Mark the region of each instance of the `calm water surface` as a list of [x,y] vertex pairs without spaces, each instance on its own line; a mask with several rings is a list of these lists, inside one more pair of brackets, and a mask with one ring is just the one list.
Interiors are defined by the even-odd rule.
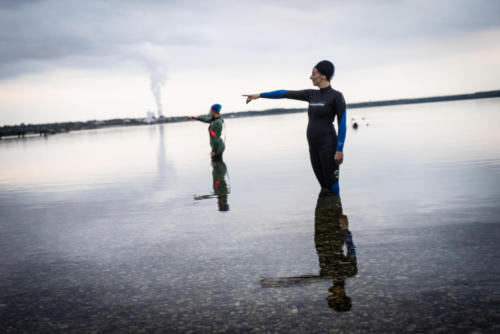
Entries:
[[341,168],[341,198],[318,198],[319,186],[310,167],[305,132],[308,117],[305,113],[226,120],[225,166],[210,164],[207,125],[196,122],[74,132],[42,138],[0,141],[0,328],[2,332],[196,332],[296,332],[313,333],[336,332],[467,332],[492,333],[500,331],[500,99],[481,100],[359,109],[347,111],[361,125],[356,131],[349,127],[345,149],[345,161]]

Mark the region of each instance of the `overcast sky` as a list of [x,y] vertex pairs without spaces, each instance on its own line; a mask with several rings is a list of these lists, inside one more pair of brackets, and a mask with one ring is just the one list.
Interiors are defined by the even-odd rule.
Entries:
[[500,1],[485,0],[405,1],[380,0],[362,1],[172,1],[98,1],[0,0],[0,124],[62,121],[144,116],[147,110],[157,111],[150,85],[151,75],[158,86],[164,82],[161,101],[167,116],[205,113],[212,103],[222,103],[224,111],[258,110],[275,107],[297,107],[306,105],[293,101],[259,100],[246,105],[240,94],[282,89],[299,89],[312,88],[309,77],[312,68],[319,60],[328,59],[336,65],[336,72],[332,85],[343,93],[348,102],[473,92],[483,90],[500,89]]

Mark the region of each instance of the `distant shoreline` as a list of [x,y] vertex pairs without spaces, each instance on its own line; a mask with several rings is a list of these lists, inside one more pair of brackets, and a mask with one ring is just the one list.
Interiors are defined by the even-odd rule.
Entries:
[[[450,95],[419,98],[413,98],[389,100],[373,101],[354,103],[347,103],[347,109],[352,109],[374,107],[398,105],[443,102],[465,100],[491,98],[495,98],[500,97],[500,90],[494,90],[492,91],[486,91],[466,94]],[[275,109],[269,109],[261,111],[250,111],[227,113],[224,114],[225,117],[244,117],[266,115],[284,114],[291,113],[303,112],[307,111],[307,108],[298,108],[282,109],[279,108]]]
[[[92,120],[84,122],[69,122],[38,124],[24,124],[0,127],[0,139],[4,138],[13,137],[22,138],[28,135],[35,135],[46,136],[51,134],[90,129],[95,129],[108,127],[171,123],[187,121],[185,116],[174,116],[172,117],[165,117],[158,119],[133,118],[113,119],[100,121],[96,120]],[[427,103],[442,102],[500,97],[500,90],[494,90],[466,94],[450,95],[430,97],[387,100],[352,103],[347,104],[347,108],[351,109],[398,105]],[[224,113],[224,118],[235,118],[268,115],[274,115],[306,112],[307,108],[276,108],[259,111],[248,111]]]

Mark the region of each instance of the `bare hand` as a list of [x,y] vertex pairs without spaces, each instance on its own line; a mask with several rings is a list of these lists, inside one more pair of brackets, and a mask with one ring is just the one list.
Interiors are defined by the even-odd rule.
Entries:
[[343,152],[337,151],[335,154],[334,159],[336,164],[338,165],[342,164],[343,160]]
[[244,94],[241,96],[243,96],[247,97],[246,102],[247,105],[250,101],[260,98],[260,94]]
[[215,153],[213,151],[210,153],[211,157],[214,157],[215,155]]

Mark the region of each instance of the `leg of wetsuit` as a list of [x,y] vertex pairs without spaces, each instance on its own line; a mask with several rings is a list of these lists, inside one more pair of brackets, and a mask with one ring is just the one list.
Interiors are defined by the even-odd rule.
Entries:
[[336,171],[338,167],[335,163],[334,159],[335,149],[334,147],[329,145],[330,146],[323,147],[320,153],[320,157],[322,176],[322,181],[326,188],[330,189],[338,180],[336,176]]
[[324,144],[322,145],[318,145],[310,146],[310,157],[313,170],[322,188],[330,189],[334,194],[339,194],[338,179],[339,168],[334,159],[335,150],[335,146],[330,144]]
[[329,186],[325,185],[323,181],[323,173],[321,167],[321,165],[320,152],[318,148],[314,146],[310,146],[309,148],[311,164],[316,177],[322,188],[329,188]]

